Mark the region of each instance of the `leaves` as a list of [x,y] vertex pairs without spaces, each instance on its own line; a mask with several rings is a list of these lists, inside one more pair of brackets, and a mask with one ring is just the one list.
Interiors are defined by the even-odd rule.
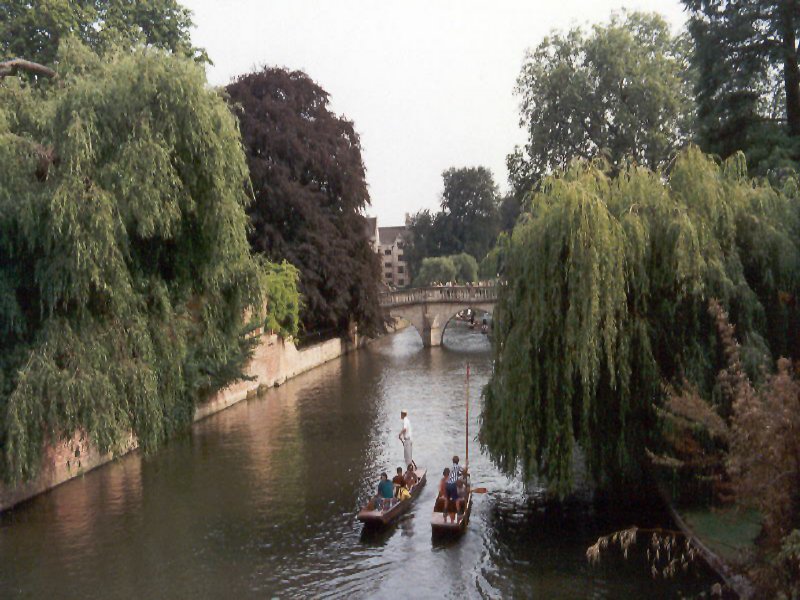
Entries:
[[[495,371],[484,392],[481,441],[495,462],[510,475],[519,474],[525,481],[542,476],[554,491],[563,495],[571,490],[573,447],[580,445],[600,486],[621,486],[638,478],[647,446],[659,443],[656,412],[663,400],[662,381],[688,381],[706,395],[713,388],[719,364],[711,317],[706,313],[706,297],[715,296],[734,308],[754,373],[767,365],[771,346],[784,347],[786,331],[770,337],[774,323],[790,324],[785,311],[771,310],[779,289],[794,289],[799,255],[793,236],[796,198],[786,198],[768,186],[743,179],[734,164],[717,165],[694,147],[678,156],[668,177],[629,165],[613,179],[591,163],[574,163],[564,172],[546,179],[513,232],[504,256],[506,285],[501,290],[495,313]],[[742,226],[755,214],[759,214],[767,244],[782,247],[788,254],[767,259]],[[759,264],[768,264],[776,279],[766,285]]]
[[518,147],[507,159],[512,186],[518,193],[526,191],[554,171],[565,168],[572,159],[604,158],[615,171],[622,169],[626,160],[654,169],[663,166],[686,141],[690,128],[691,102],[686,53],[682,39],[673,37],[666,22],[659,15],[633,12],[613,17],[607,25],[595,25],[589,33],[578,27],[565,32],[554,32],[527,54],[517,81],[517,93],[520,98],[520,126],[526,129],[529,137],[523,149]]
[[304,300],[301,310],[302,327],[308,332],[345,333],[352,318],[362,333],[371,334],[383,329],[383,318],[378,301],[378,287],[381,281],[380,264],[367,236],[367,223],[363,214],[369,199],[359,139],[352,122],[333,114],[328,107],[328,94],[304,73],[274,68],[265,69],[241,76],[226,88],[239,117],[255,200],[247,207],[252,223],[250,239],[253,249],[274,260],[291,262],[299,271],[299,285]]
[[[73,41],[63,47],[59,64],[67,74],[57,88],[22,87],[16,82],[0,84],[0,149],[6,166],[0,173],[0,343],[6,351],[0,359],[0,447],[3,453],[2,475],[9,480],[25,480],[35,475],[45,440],[70,439],[75,432],[84,432],[100,452],[118,449],[132,430],[146,452],[192,421],[196,401],[238,378],[256,340],[246,337],[245,313],[264,319],[264,304],[268,304],[267,326],[289,336],[297,332],[296,272],[288,265],[273,265],[252,257],[246,234],[247,168],[236,123],[223,99],[208,88],[202,68],[190,60],[144,48],[128,54],[110,54],[102,61]],[[52,151],[46,177],[37,177],[38,161],[31,148],[48,145]]]

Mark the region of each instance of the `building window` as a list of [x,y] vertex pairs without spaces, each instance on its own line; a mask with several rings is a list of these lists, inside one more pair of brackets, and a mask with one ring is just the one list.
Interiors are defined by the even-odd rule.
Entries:
[[400,243],[399,241],[397,245],[399,249],[403,249],[404,245],[405,244],[401,241]]
[[403,280],[402,278],[398,280],[398,285],[402,286],[403,285],[405,284],[404,278]]
[[384,252],[385,255],[391,255],[391,249],[385,249]]
[[387,262],[385,263],[384,264],[385,268],[390,268],[392,267],[392,263],[391,262]]
[[397,268],[397,272],[400,273],[404,273],[404,267],[402,266],[398,266]]

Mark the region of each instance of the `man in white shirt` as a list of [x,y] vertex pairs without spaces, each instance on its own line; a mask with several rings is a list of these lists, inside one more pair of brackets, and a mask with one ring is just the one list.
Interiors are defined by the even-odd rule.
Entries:
[[404,459],[406,465],[413,465],[415,471],[417,467],[412,458],[412,433],[410,421],[408,417],[408,411],[404,409],[401,412],[401,417],[403,426],[398,438],[403,443],[404,451]]

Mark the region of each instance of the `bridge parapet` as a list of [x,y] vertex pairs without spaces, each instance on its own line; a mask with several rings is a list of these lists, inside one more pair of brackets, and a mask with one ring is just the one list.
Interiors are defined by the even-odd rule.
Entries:
[[488,286],[443,286],[418,288],[382,293],[380,299],[380,303],[382,307],[390,308],[418,304],[441,303],[454,303],[463,304],[493,302],[497,301],[497,284]]

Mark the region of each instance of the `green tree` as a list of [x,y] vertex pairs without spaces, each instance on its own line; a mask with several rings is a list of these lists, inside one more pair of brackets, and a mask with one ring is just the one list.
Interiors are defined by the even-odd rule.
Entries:
[[455,281],[462,283],[467,283],[476,281],[478,277],[478,264],[476,260],[472,255],[465,253],[449,256],[452,261],[456,269]]
[[454,281],[457,276],[457,269],[451,257],[430,257],[423,260],[414,280],[414,286],[419,287],[423,287],[428,286],[434,283],[444,283]]
[[441,200],[441,210],[434,214],[425,209],[412,216],[408,225],[411,235],[409,247],[406,253],[412,273],[418,272],[424,258],[467,253],[477,260],[483,258],[491,248],[500,228],[500,206],[499,193],[490,170],[484,167],[450,168],[442,173],[444,187]]
[[146,451],[191,422],[197,400],[240,377],[254,342],[245,332],[263,321],[265,303],[272,318],[265,324],[288,336],[296,332],[296,270],[290,265],[271,265],[251,255],[247,237],[248,171],[235,118],[219,94],[209,88],[201,65],[150,48],[101,58],[73,40],[63,44],[57,59],[60,83],[42,90],[14,76],[0,80],[0,223],[0,395],[0,443],[3,477],[15,481],[35,475],[44,443],[82,432],[101,452],[115,448],[133,431]]
[[671,34],[667,23],[659,15],[634,12],[612,17],[608,25],[595,25],[589,34],[579,27],[565,33],[555,32],[527,54],[515,88],[521,100],[520,126],[526,128],[529,138],[524,147],[516,149],[507,159],[512,187],[517,191],[527,191],[549,173],[566,167],[572,159],[602,157],[618,170],[626,159],[654,169],[665,164],[686,141],[689,130],[692,107],[685,41]]
[[61,40],[67,37],[76,37],[97,52],[101,53],[116,45],[131,48],[143,44],[206,60],[205,52],[193,47],[190,40],[191,12],[173,0],[49,0],[0,0],[0,58],[9,59],[19,57],[47,65],[54,63]]
[[444,216],[440,234],[442,241],[441,249],[449,254],[465,252],[476,258],[482,258],[490,249],[499,231],[499,193],[490,170],[484,167],[472,167],[470,168],[451,168],[442,173],[444,187],[442,195],[441,206]]
[[772,168],[798,165],[800,158],[800,50],[797,43],[800,38],[800,8],[795,0],[681,0],[691,15],[688,28],[694,42],[692,61],[698,75],[695,87],[698,109],[698,141],[705,150],[727,157],[739,150],[744,151],[752,168],[761,174]]
[[747,179],[741,154],[720,166],[693,148],[677,157],[666,180],[662,173],[628,165],[613,179],[588,163],[574,163],[567,171],[546,179],[527,213],[515,228],[505,257],[504,276],[508,283],[501,288],[495,315],[494,372],[485,390],[480,441],[503,471],[529,479],[542,475],[558,493],[566,493],[571,487],[573,448],[579,443],[599,484],[614,487],[637,479],[647,446],[659,442],[654,409],[661,404],[663,382],[687,380],[710,396],[715,384],[721,354],[706,307],[706,298],[715,296],[728,309],[741,337],[743,363],[748,373],[758,375],[771,360],[770,354],[797,336],[796,309],[778,299],[795,297],[800,260],[797,244],[797,190],[789,187],[784,193]]
[[378,299],[381,276],[380,262],[369,241],[364,210],[370,204],[359,138],[352,122],[331,112],[327,93],[304,73],[276,68],[265,68],[260,71],[240,76],[226,88],[240,120],[255,199],[247,210],[252,222],[250,241],[253,249],[275,260],[288,260],[300,270],[300,287],[304,300],[301,315],[302,328],[310,332],[346,333],[351,320],[357,323],[362,333],[371,334],[382,330],[384,322]]

